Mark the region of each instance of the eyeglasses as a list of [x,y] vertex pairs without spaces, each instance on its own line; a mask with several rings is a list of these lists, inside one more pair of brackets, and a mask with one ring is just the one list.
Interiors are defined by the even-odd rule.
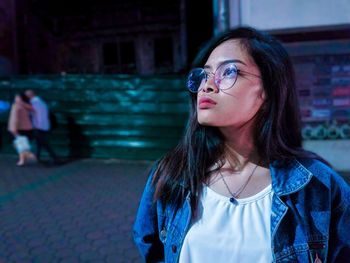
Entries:
[[208,80],[210,76],[213,76],[215,85],[221,90],[226,90],[231,88],[235,83],[239,74],[242,73],[258,77],[257,75],[237,69],[236,64],[232,62],[228,62],[221,65],[213,72],[208,72],[202,68],[195,68],[191,70],[187,78],[186,85],[190,92],[196,93],[200,91]]

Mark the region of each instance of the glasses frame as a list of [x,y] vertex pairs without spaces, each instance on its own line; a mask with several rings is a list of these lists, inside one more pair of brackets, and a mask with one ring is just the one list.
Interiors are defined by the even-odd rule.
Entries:
[[[188,90],[193,93],[197,93],[201,90],[203,89],[204,85],[208,81],[210,77],[214,77],[214,82],[216,86],[220,91],[223,90],[227,90],[233,87],[235,84],[237,80],[239,75],[243,73],[244,74],[254,76],[260,78],[262,78],[261,77],[255,74],[245,71],[238,69],[236,63],[230,61],[219,65],[214,72],[207,72],[205,69],[200,67],[194,68],[189,72],[187,79],[186,85]],[[220,88],[220,82],[225,78],[217,78],[216,75],[219,69],[229,64],[232,64],[235,70],[236,74],[236,76],[231,86],[227,88]],[[204,73],[206,78],[202,79],[201,83],[198,88],[196,92],[189,87],[188,83],[190,79],[190,75],[196,70],[200,70]]]

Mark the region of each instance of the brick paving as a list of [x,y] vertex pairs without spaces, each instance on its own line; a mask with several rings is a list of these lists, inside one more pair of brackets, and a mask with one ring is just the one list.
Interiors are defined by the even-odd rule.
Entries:
[[[131,238],[131,230],[139,199],[147,178],[147,172],[151,166],[151,162],[132,162],[112,160],[101,160],[87,159],[56,166],[34,164],[27,167],[15,167],[16,157],[9,155],[0,155],[0,263],[16,262],[23,263],[42,263],[60,262],[65,263],[82,262],[107,263],[142,262]],[[350,182],[350,173],[344,173],[345,178]]]
[[142,262],[137,250],[132,241],[131,233],[138,202],[147,178],[147,172],[151,165],[151,162],[123,162],[115,160],[100,160],[88,159],[76,161],[57,166],[34,164],[27,167],[15,167],[16,157],[9,155],[0,155],[0,263],[17,262],[21,263],[32,262],[38,263],[59,262],[65,263],[76,262],[114,262]]

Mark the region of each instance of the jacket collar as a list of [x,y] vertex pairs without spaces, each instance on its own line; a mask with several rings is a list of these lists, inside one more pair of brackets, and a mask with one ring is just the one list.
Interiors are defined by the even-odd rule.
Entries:
[[312,174],[309,170],[302,165],[298,160],[294,159],[285,164],[282,165],[280,161],[276,161],[270,164],[270,169],[272,181],[272,187],[275,193],[279,196],[290,194],[298,191],[302,188],[311,180]]

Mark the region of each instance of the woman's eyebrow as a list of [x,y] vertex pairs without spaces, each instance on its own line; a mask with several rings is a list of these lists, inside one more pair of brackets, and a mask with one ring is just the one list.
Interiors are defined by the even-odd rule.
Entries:
[[[220,62],[217,67],[221,66],[222,64],[231,63],[240,63],[246,66],[248,65],[244,62],[238,59],[231,59],[229,60],[225,60]],[[213,68],[209,65],[204,65],[204,67],[202,68],[208,69]]]

